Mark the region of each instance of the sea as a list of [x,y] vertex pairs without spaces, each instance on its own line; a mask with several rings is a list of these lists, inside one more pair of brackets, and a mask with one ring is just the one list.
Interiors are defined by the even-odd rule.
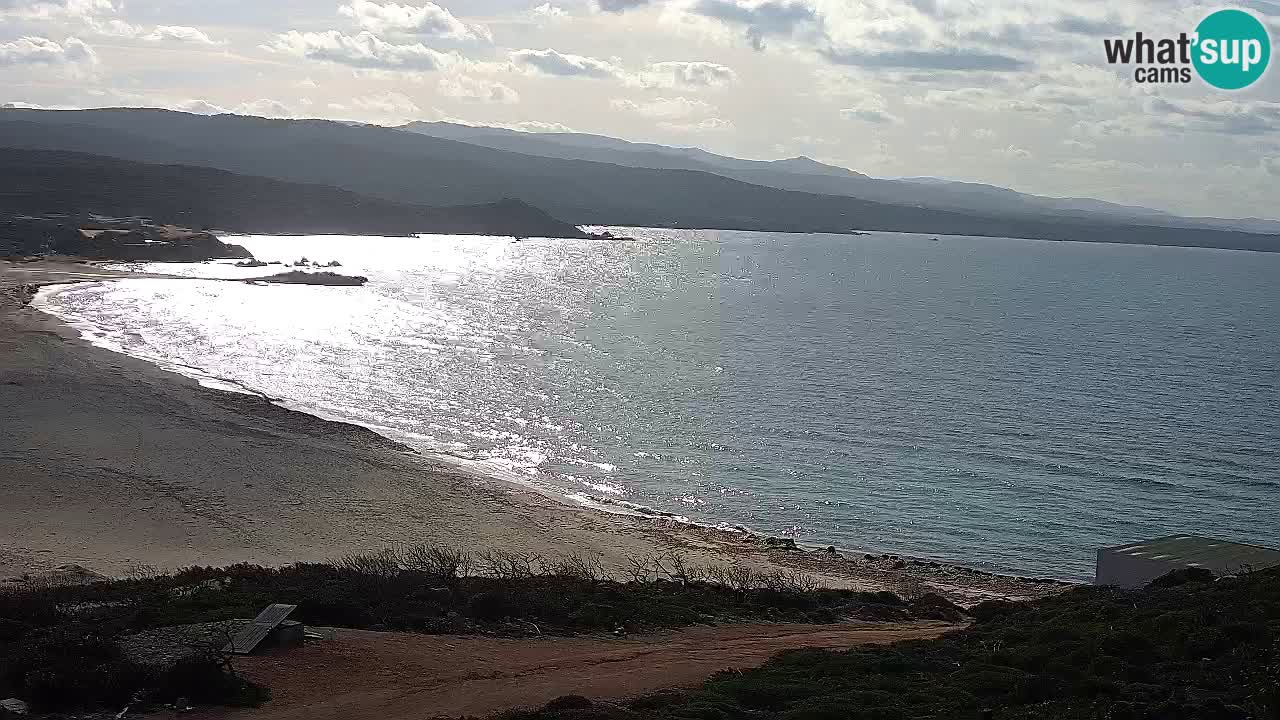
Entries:
[[[127,280],[64,286],[42,292],[36,306],[73,323],[92,341],[232,391],[262,394],[289,408],[362,425],[425,452],[556,495],[589,511],[629,512],[775,535],[853,552],[896,553],[1009,573],[1089,580],[1098,547],[1181,532],[1280,547],[1280,254],[1138,245],[888,233],[843,235],[607,228],[617,239],[576,240],[487,237],[227,237],[264,260],[340,262],[339,272],[370,277],[365,287],[287,286],[193,280]],[[204,278],[255,277],[281,268],[241,269],[222,262],[193,265],[152,264],[137,268]]]

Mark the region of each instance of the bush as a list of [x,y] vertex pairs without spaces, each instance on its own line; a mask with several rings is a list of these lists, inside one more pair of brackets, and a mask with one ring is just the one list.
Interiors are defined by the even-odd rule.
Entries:
[[[656,720],[715,717],[737,720],[825,720],[839,718],[980,718],[985,709],[1000,720],[1261,720],[1280,717],[1280,574],[1280,567],[1230,581],[1161,583],[1136,591],[1113,588],[1082,588],[1033,603],[986,602],[974,609],[975,624],[937,639],[838,652],[810,650],[780,654],[759,669],[717,675],[697,689],[637,699],[627,706],[639,717]],[[602,720],[615,716],[593,710],[580,717]],[[553,715],[535,713],[527,720],[550,720]]]

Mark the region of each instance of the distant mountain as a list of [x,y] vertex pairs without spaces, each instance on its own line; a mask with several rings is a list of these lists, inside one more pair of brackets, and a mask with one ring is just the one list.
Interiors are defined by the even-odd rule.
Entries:
[[[523,143],[542,137],[474,129],[447,128],[450,133],[472,133],[486,144],[373,126],[352,126],[320,120],[277,120],[229,115],[203,116],[159,110],[111,109],[84,111],[0,110],[0,146],[86,152],[148,162],[202,166],[297,183],[327,185],[398,203],[434,206],[493,202],[518,197],[566,223],[809,232],[896,231],[1277,250],[1280,244],[1276,237],[1192,228],[1151,227],[1104,217],[1002,212],[986,209],[944,209],[872,201],[855,196],[818,190],[830,184],[883,183],[863,176],[783,172],[772,162],[735,160],[692,149],[637,149],[643,163],[682,163],[678,168],[646,167],[602,160],[632,155],[630,144],[615,140],[606,143],[579,136],[537,141],[566,149],[558,152],[592,156],[567,158],[488,147],[504,141]],[[777,183],[781,179],[816,190],[796,191],[739,179],[758,176]],[[803,160],[782,165],[814,169]]]
[[496,128],[474,127],[440,122],[419,122],[401,126],[404,130],[494,148],[541,156],[606,162],[633,167],[699,170],[774,188],[847,196],[879,202],[941,209],[1026,215],[1103,213],[1129,219],[1174,218],[1170,214],[1146,208],[1119,205],[1098,200],[1039,197],[991,185],[927,178],[878,179],[848,169],[825,164],[804,156],[774,161],[745,160],[718,155],[695,148],[680,148],[577,133],[528,133]]
[[0,149],[0,216],[39,216],[60,214],[144,217],[197,229],[212,229],[253,233],[398,234],[422,233],[584,237],[582,232],[518,201],[511,200],[482,206],[433,208],[390,202],[330,187],[301,184],[235,174],[205,167],[145,164],[96,155],[56,151]]
[[1060,215],[1085,219],[1101,215],[1116,220],[1177,227],[1199,227],[1269,233],[1280,233],[1280,222],[1254,219],[1183,218],[1164,211],[1088,198],[1059,198],[1032,195],[997,186],[929,177],[873,178],[853,170],[825,164],[804,156],[774,161],[745,160],[713,154],[697,148],[672,147],[579,133],[530,133],[498,128],[476,127],[440,122],[419,122],[401,126],[408,131],[537,156],[597,161],[632,167],[701,170],[755,184],[782,189],[855,197],[876,202],[940,209],[1036,217]]

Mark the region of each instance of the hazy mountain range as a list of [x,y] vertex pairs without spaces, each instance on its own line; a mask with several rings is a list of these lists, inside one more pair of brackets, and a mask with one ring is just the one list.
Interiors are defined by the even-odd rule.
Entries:
[[542,211],[516,200],[473,206],[435,208],[371,198],[337,188],[241,175],[206,167],[148,164],[75,152],[0,148],[0,216],[34,216],[98,214],[113,217],[143,217],[196,229],[214,228],[231,232],[296,234],[314,233],[408,235],[427,227],[438,233],[498,235],[586,236],[574,227],[554,219]]
[[1105,215],[1119,219],[1174,226],[1205,227],[1280,234],[1280,221],[1255,219],[1183,218],[1164,211],[1085,198],[1058,198],[1032,195],[997,186],[927,177],[881,179],[804,157],[772,161],[745,160],[713,154],[697,148],[684,148],[633,142],[601,136],[576,133],[530,133],[498,128],[478,127],[442,122],[418,122],[405,125],[403,129],[431,136],[532,155],[611,163],[632,167],[699,170],[773,188],[855,197],[886,203],[958,210],[1028,215],[1060,214],[1078,217]]
[[0,109],[0,147],[91,153],[138,162],[215,168],[239,174],[341,189],[363,196],[413,206],[478,205],[517,197],[566,223],[814,232],[876,230],[1278,250],[1280,238],[1236,230],[1273,228],[1249,222],[1189,219],[1099,201],[1043,198],[996,187],[923,178],[883,180],[801,158],[769,162],[733,159],[699,150],[640,144],[582,134],[536,134],[436,123],[390,128],[315,120],[276,120],[231,115],[205,116],[158,110],[122,109],[51,111]]

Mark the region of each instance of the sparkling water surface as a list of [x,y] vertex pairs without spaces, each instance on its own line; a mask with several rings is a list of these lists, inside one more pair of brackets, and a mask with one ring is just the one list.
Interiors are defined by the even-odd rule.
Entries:
[[[479,461],[482,467],[591,504],[656,509],[699,522],[732,525],[850,549],[904,553],[1011,572],[1088,579],[1096,547],[1178,531],[1280,546],[1280,255],[1198,249],[876,233],[864,236],[616,229],[634,242],[422,236],[418,238],[234,237],[263,260],[339,260],[342,272],[370,276],[366,288],[275,286],[188,280],[133,280],[79,285],[43,294],[40,307],[77,323],[97,342],[226,387],[260,392],[294,408],[362,424],[421,449]],[[209,277],[253,277],[281,270],[149,264],[145,269]]]

